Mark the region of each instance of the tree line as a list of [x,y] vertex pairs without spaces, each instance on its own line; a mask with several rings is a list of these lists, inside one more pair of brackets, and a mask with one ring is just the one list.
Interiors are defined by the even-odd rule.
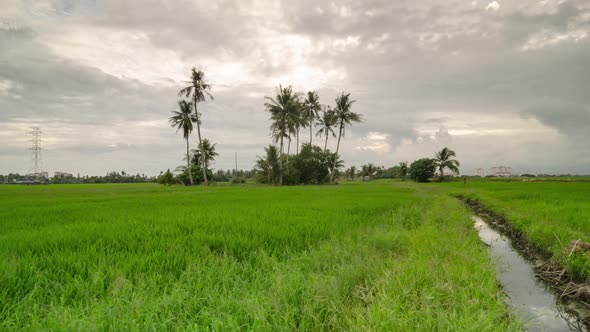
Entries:
[[[89,175],[82,176],[78,175],[76,176],[69,174],[55,175],[48,178],[44,178],[34,177],[39,183],[56,184],[83,184],[106,183],[145,183],[156,182],[156,176],[149,176],[145,174],[130,174],[124,171],[119,172],[113,171],[115,172],[110,172],[103,176],[87,176]],[[11,173],[7,175],[0,175],[0,184],[2,183],[11,184],[20,181],[25,181],[33,179],[30,175],[23,175],[16,173]]]
[[414,161],[408,167],[408,162],[401,162],[397,165],[386,169],[384,166],[377,166],[371,163],[363,165],[359,168],[352,166],[345,171],[346,178],[351,180],[360,179],[364,180],[393,178],[406,179],[408,178],[418,182],[426,182],[432,180],[443,181],[445,178],[445,170],[449,170],[451,175],[459,175],[459,170],[460,162],[452,157],[456,157],[456,152],[446,147],[435,153],[435,158],[421,158]]

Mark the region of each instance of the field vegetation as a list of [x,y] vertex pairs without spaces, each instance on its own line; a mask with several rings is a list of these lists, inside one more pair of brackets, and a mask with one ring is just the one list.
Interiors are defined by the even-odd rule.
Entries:
[[179,330],[245,330],[268,331],[301,330],[382,330],[400,331],[467,330],[506,331],[519,329],[520,324],[509,317],[485,247],[480,242],[469,217],[471,213],[456,200],[432,184],[416,185],[405,182],[378,181],[364,183],[352,182],[335,186],[305,186],[275,187],[255,185],[191,187],[150,184],[15,186],[0,186],[0,331],[75,330]]

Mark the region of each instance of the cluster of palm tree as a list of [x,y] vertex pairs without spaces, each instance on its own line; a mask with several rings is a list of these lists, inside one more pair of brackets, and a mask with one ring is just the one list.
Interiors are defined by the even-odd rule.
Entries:
[[[341,139],[345,134],[346,127],[362,120],[362,116],[352,111],[352,105],[355,101],[350,99],[350,93],[343,93],[336,98],[334,107],[322,105],[319,100],[319,94],[315,91],[310,91],[305,94],[294,92],[291,86],[286,87],[278,86],[276,97],[265,97],[266,101],[264,105],[271,116],[271,135],[275,143],[279,143],[279,149],[271,146],[265,150],[267,156],[256,163],[258,167],[265,170],[269,178],[269,183],[283,184],[283,179],[285,168],[289,163],[292,139],[296,141],[296,154],[299,155],[300,143],[300,131],[304,128],[309,128],[309,145],[313,148],[314,127],[319,127],[314,136],[325,137],[323,152],[331,155],[327,164],[330,172],[330,182],[333,182],[336,169],[342,166],[342,162],[338,157]],[[178,96],[186,98],[178,101],[178,108],[169,119],[170,124],[179,131],[181,131],[186,142],[186,167],[180,167],[188,172],[189,181],[192,186],[195,182],[192,166],[196,164],[202,171],[203,184],[208,185],[208,167],[217,155],[214,144],[201,136],[202,114],[198,112],[198,103],[214,99],[210,92],[211,86],[205,79],[204,71],[192,68],[191,75],[188,85],[179,91]],[[189,138],[196,126],[198,137],[198,149],[190,150]],[[328,150],[328,140],[330,136],[338,138],[335,153],[331,154]],[[285,154],[285,144],[287,148]]]
[[384,166],[377,166],[372,163],[362,165],[359,170],[356,166],[352,166],[345,171],[345,173],[348,179],[353,180],[358,176],[361,176],[364,181],[366,178],[370,179],[374,176],[379,174],[385,170]]
[[[283,184],[283,173],[285,165],[289,163],[290,148],[292,139],[296,139],[296,152],[299,153],[299,133],[302,128],[309,127],[309,144],[312,146],[314,126],[319,126],[316,136],[325,136],[324,152],[328,152],[327,145],[329,136],[338,137],[336,148],[330,167],[330,182],[333,182],[335,170],[339,163],[338,156],[341,138],[345,135],[345,128],[353,123],[362,121],[362,116],[352,111],[352,105],[355,101],[350,99],[350,93],[343,93],[336,98],[334,108],[319,103],[319,94],[315,91],[310,91],[305,94],[294,92],[291,86],[285,87],[279,86],[275,97],[264,97],[267,101],[264,105],[270,116],[271,123],[270,130],[274,142],[279,144],[277,165],[277,169],[273,174],[277,173],[279,186]],[[263,160],[258,165],[261,169],[267,162]],[[285,156],[285,140],[288,141],[287,152]],[[339,130],[336,136],[335,129]],[[267,148],[267,158],[269,152]]]
[[[177,128],[177,132],[181,130],[186,141],[186,155],[187,167],[190,184],[193,185],[194,181],[192,173],[192,165],[191,160],[196,161],[196,164],[200,166],[202,170],[204,184],[208,186],[207,167],[217,154],[215,151],[215,144],[211,144],[208,139],[202,139],[201,130],[200,126],[202,125],[201,115],[198,111],[198,103],[206,101],[207,96],[212,101],[213,97],[209,91],[212,86],[206,82],[205,75],[203,71],[192,68],[191,75],[191,79],[187,82],[189,85],[181,89],[178,94],[179,96],[192,99],[190,101],[184,100],[178,101],[179,111],[173,111],[173,116],[168,119],[172,127]],[[193,159],[190,155],[189,138],[194,128],[193,124],[196,124],[198,136],[198,148],[193,151]]]

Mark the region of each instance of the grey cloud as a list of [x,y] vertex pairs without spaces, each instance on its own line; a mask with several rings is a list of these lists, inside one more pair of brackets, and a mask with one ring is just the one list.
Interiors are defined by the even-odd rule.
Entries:
[[522,114],[526,117],[532,117],[537,119],[546,125],[555,128],[565,135],[580,138],[590,139],[590,107],[586,105],[580,105],[560,102],[544,101],[544,102],[530,107],[524,110]]

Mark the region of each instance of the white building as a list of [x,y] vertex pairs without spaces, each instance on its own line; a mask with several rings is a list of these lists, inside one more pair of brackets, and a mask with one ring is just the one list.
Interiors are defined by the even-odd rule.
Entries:
[[512,176],[512,168],[508,166],[495,166],[497,167],[492,167],[490,170],[490,175],[501,177],[508,177]]
[[30,173],[25,176],[30,177],[39,178],[41,177],[49,179],[49,173],[47,172],[39,172],[37,173]]

